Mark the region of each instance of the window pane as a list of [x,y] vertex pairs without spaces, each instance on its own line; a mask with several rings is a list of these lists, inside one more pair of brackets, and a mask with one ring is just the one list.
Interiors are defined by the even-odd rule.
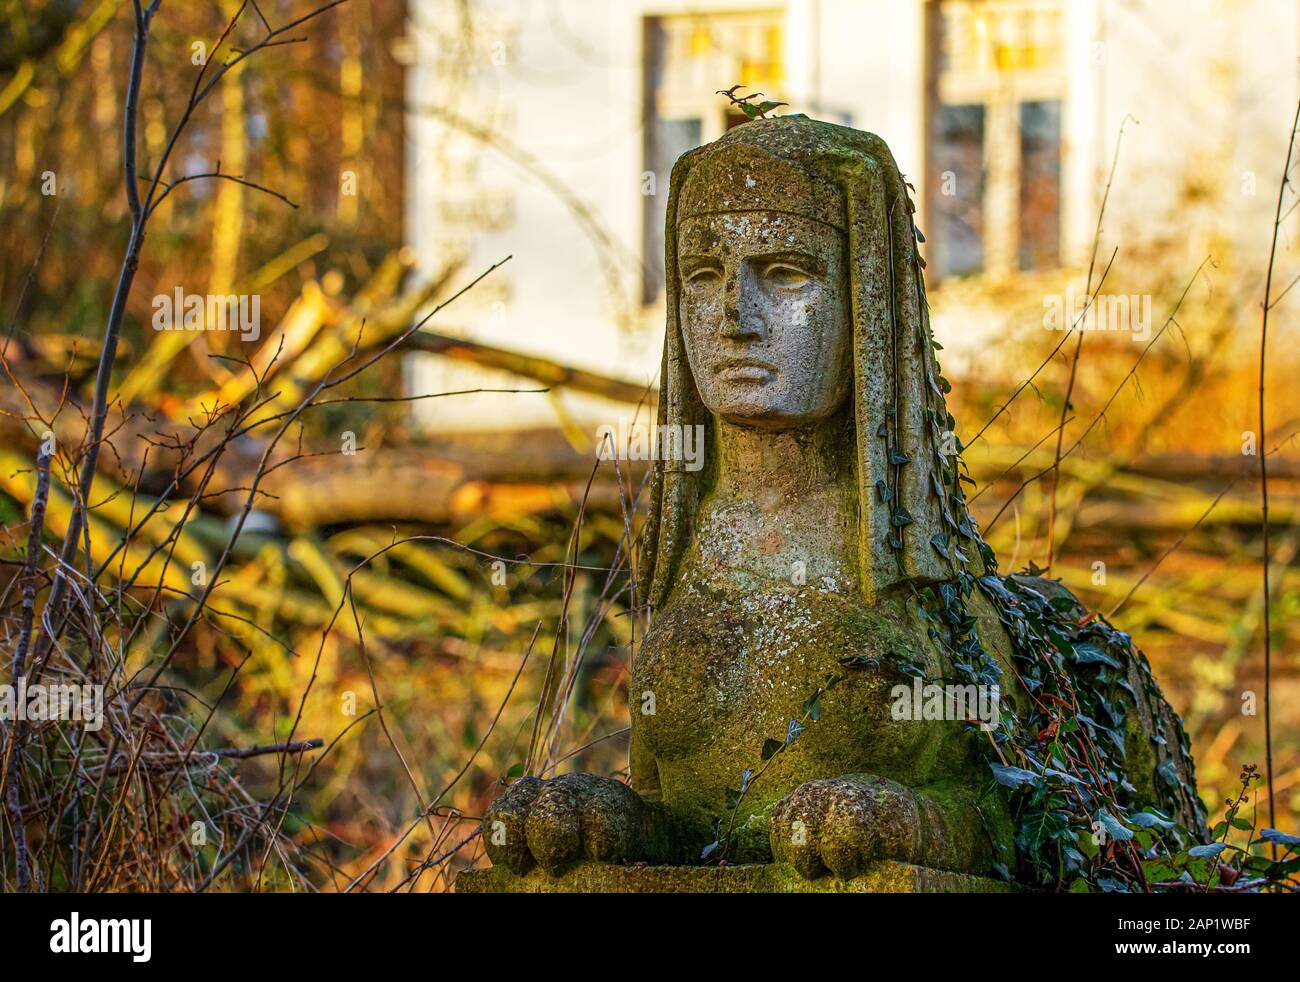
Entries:
[[933,192],[930,199],[933,204],[933,256],[938,277],[967,275],[983,270],[983,154],[985,113],[983,105],[939,105],[936,111],[932,156]]
[[1050,268],[1059,264],[1060,185],[1061,173],[1061,105],[1059,101],[1024,102],[1020,107],[1020,234],[1019,265],[1022,270]]

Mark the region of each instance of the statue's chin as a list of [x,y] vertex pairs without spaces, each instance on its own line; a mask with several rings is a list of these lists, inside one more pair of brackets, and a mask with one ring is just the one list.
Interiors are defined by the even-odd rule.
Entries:
[[818,424],[828,417],[831,413],[817,414],[801,409],[792,409],[769,403],[738,401],[712,410],[715,416],[729,424],[745,428],[775,431],[798,429]]
[[794,387],[776,381],[765,384],[737,384],[707,387],[702,393],[706,407],[714,417],[734,426],[767,431],[793,430],[814,426],[831,418],[846,401],[846,389],[823,392],[812,386]]

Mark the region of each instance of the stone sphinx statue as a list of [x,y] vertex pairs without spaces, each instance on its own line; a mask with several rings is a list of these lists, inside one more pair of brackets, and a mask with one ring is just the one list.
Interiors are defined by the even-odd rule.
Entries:
[[[678,160],[671,179],[666,228],[667,322],[657,420],[665,427],[704,426],[704,466],[656,462],[638,582],[653,616],[632,668],[630,783],[582,773],[515,780],[489,808],[482,827],[487,855],[512,874],[557,878],[576,863],[780,867],[795,881],[854,880],[885,863],[988,880],[933,879],[933,889],[960,889],[1024,875],[1025,855],[1043,845],[1022,836],[1018,816],[1059,783],[1084,828],[1104,830],[1137,808],[1198,835],[1204,824],[1182,728],[1126,637],[1088,614],[1057,584],[1027,577],[1001,577],[967,510],[943,380],[936,364],[908,188],[885,144],[874,135],[797,116],[749,122]],[[922,683],[992,692],[998,719],[902,707]],[[1084,863],[1087,846],[1056,842]],[[1097,703],[1111,715],[1097,720],[1083,710]],[[1051,750],[1074,738],[1084,750]]]

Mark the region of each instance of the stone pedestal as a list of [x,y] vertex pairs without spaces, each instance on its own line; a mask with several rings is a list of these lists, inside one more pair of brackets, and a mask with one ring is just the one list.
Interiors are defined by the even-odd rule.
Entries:
[[454,883],[456,893],[1004,893],[1015,888],[1001,881],[887,861],[873,863],[863,875],[847,880],[828,875],[812,881],[805,880],[791,867],[784,864],[743,865],[724,867],[622,866],[593,863],[576,864],[559,877],[553,877],[538,868],[520,877],[499,866],[462,872]]

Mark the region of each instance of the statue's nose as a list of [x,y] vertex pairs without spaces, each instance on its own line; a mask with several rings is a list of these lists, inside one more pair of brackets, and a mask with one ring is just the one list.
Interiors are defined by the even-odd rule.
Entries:
[[762,339],[765,329],[765,322],[759,296],[758,284],[748,269],[742,268],[728,272],[725,287],[725,300],[721,334],[723,338],[740,339]]

